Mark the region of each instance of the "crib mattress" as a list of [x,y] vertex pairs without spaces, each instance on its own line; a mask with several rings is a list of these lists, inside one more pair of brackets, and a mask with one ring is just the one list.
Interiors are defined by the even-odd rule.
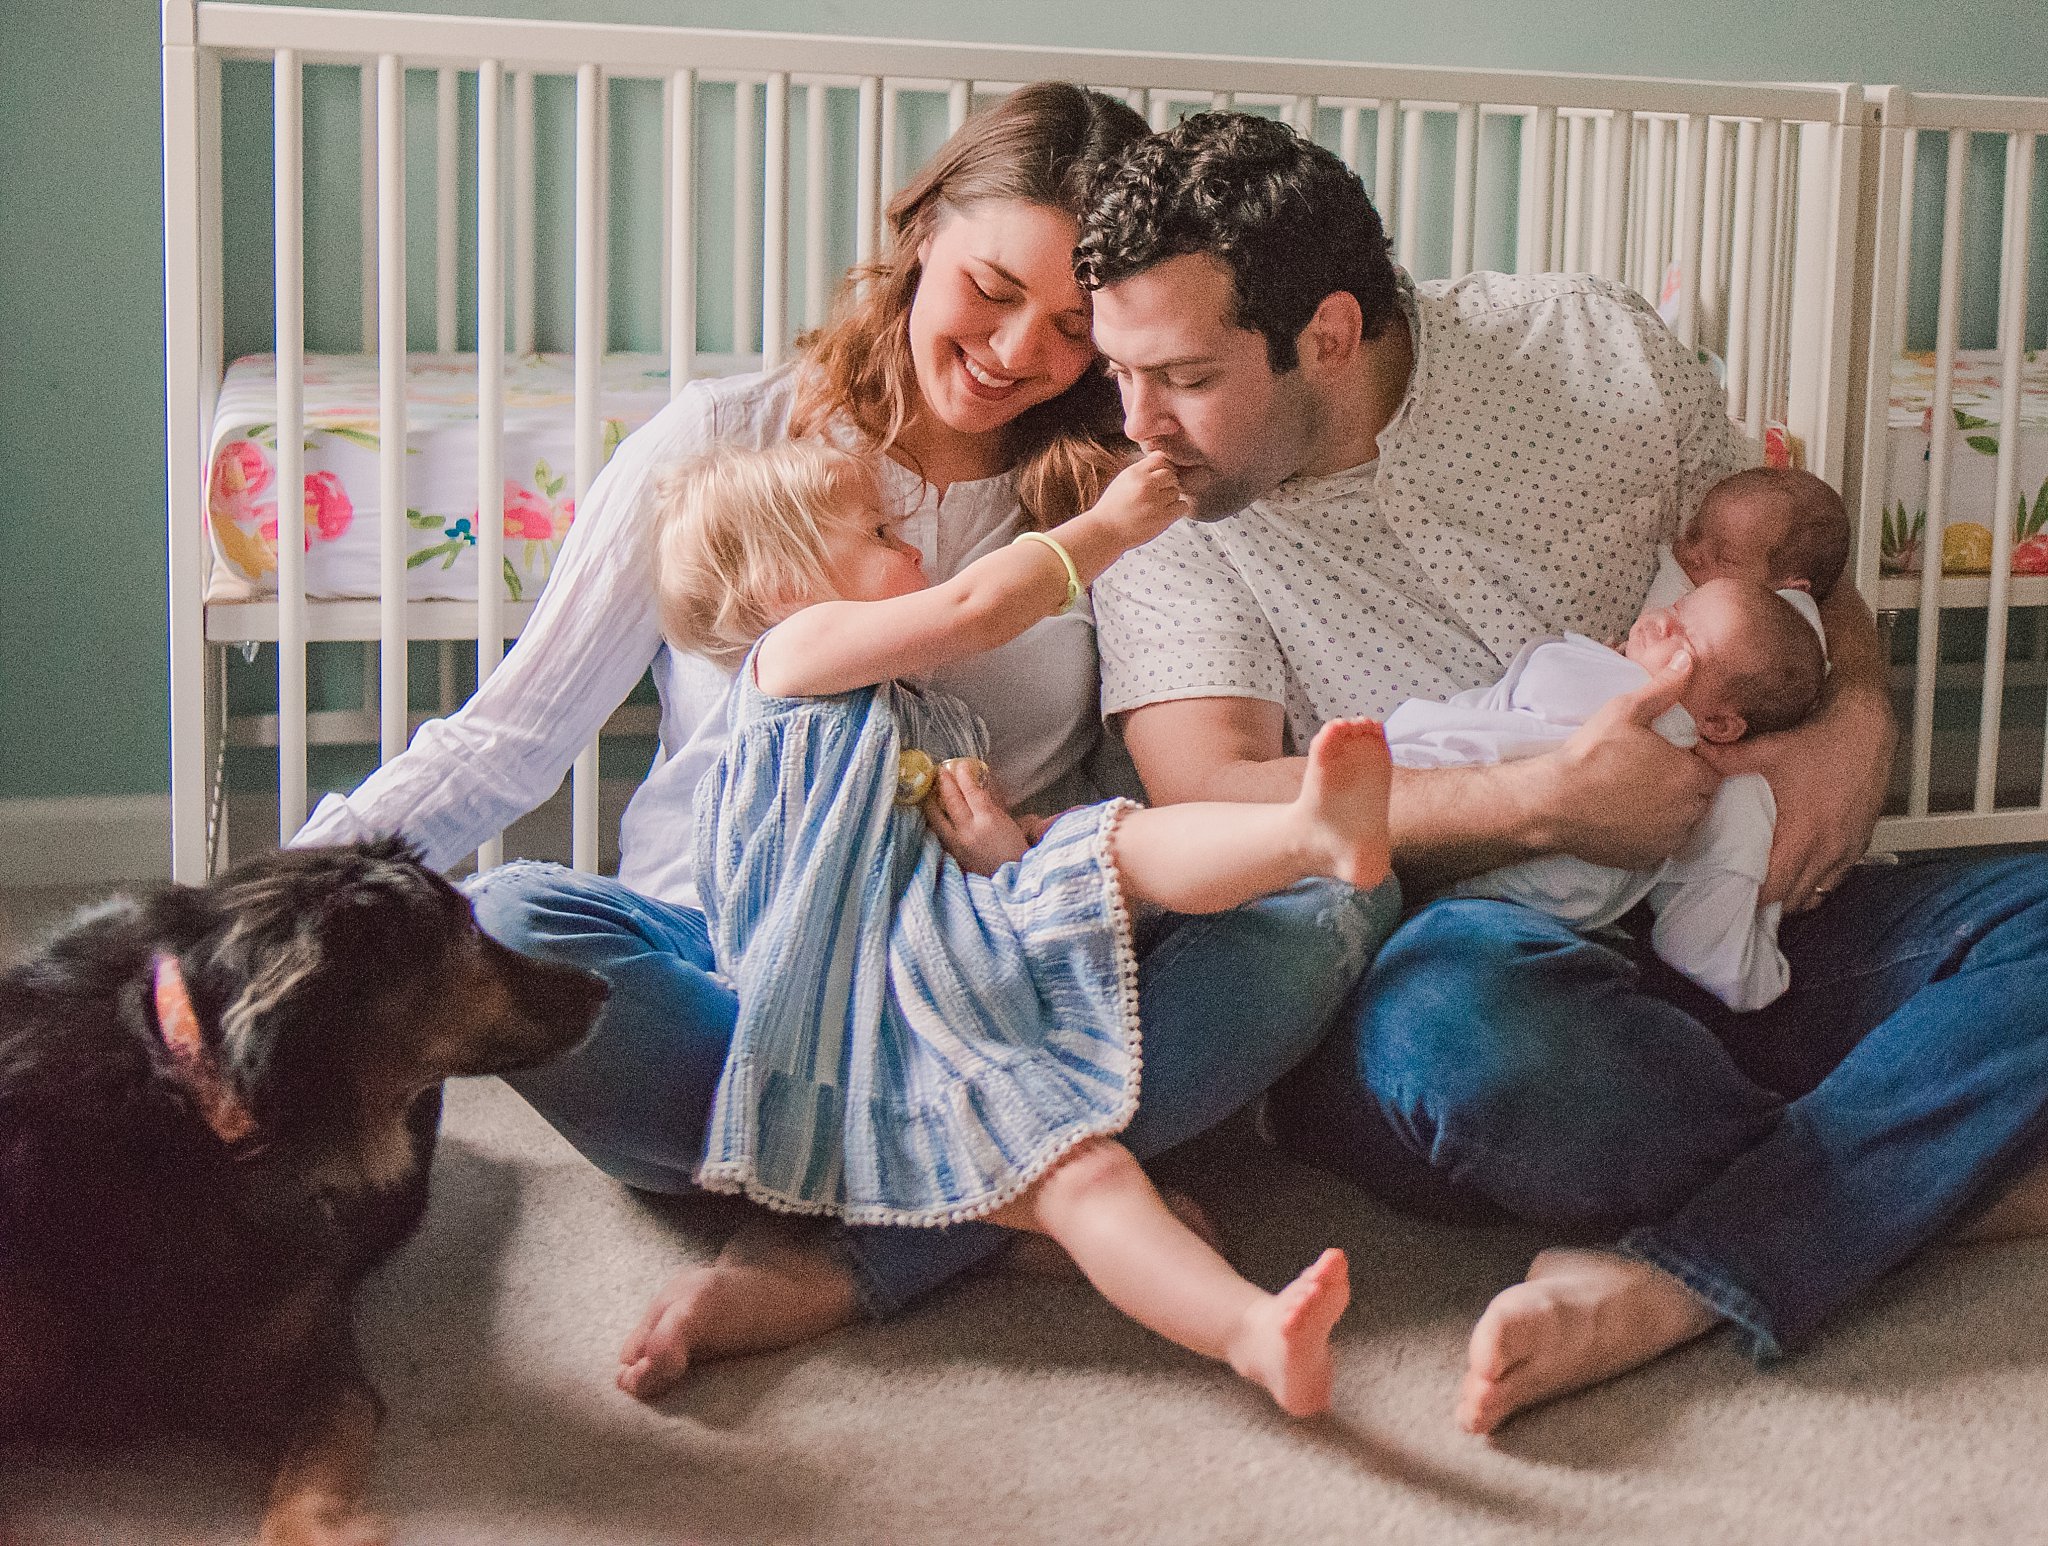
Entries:
[[[380,447],[378,360],[375,355],[308,355],[305,367],[304,496],[306,516],[306,593],[316,599],[367,598],[379,595]],[[409,599],[474,601],[477,595],[478,431],[475,355],[419,353],[407,357],[405,520]],[[536,597],[575,515],[573,355],[536,354],[507,358],[505,369],[503,564],[497,582],[514,602]],[[275,595],[277,572],[276,372],[274,355],[254,355],[230,366],[219,398],[210,445],[207,511],[212,553],[208,601],[242,601]],[[667,404],[671,395],[666,355],[616,354],[603,359],[600,380],[602,455]]]
[[[1994,350],[1958,351],[1954,368],[1950,420],[1941,430],[1949,439],[1949,489],[1941,542],[1941,566],[1947,574],[1985,574],[1991,565],[1993,504],[2000,440],[2001,354]],[[1934,359],[1930,353],[1911,353],[1894,361],[1888,427],[1889,479],[1881,548],[1881,569],[1888,574],[1918,573],[1922,566],[1933,440]],[[2048,351],[2035,351],[2022,362],[2016,507],[2003,516],[2013,524],[2012,570],[2015,574],[2048,575]]]

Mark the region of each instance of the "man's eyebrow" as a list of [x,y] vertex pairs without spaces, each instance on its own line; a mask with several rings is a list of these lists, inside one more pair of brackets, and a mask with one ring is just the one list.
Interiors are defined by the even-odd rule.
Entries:
[[1219,357],[1211,353],[1175,357],[1147,364],[1136,364],[1111,358],[1108,363],[1124,370],[1142,373],[1157,373],[1178,368],[1213,365]]

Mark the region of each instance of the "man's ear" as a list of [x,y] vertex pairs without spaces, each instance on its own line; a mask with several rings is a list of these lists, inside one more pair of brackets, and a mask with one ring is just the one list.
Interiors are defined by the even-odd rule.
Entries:
[[1722,712],[1696,716],[1696,725],[1702,739],[1714,745],[1732,744],[1741,740],[1747,732],[1746,719],[1740,713]]
[[1363,312],[1356,297],[1345,291],[1334,291],[1323,299],[1298,337],[1297,348],[1302,363],[1325,369],[1342,366],[1355,357],[1362,346]]

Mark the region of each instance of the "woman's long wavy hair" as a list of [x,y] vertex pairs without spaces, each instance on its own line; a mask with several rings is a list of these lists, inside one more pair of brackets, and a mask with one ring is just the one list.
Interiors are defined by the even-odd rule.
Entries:
[[[821,435],[836,421],[853,424],[866,450],[883,452],[897,443],[921,404],[908,335],[908,317],[921,275],[920,249],[948,210],[963,210],[986,200],[1019,200],[1080,217],[1090,176],[1102,163],[1148,132],[1144,119],[1120,101],[1063,81],[1029,84],[966,121],[887,207],[887,238],[880,256],[848,273],[824,325],[797,341],[805,365],[790,428],[793,436]],[[1101,369],[1092,365],[1069,390],[1027,410],[1008,426],[1009,464],[1017,469],[1020,502],[1031,520],[1043,526],[1091,505],[1127,454],[1117,391]]]

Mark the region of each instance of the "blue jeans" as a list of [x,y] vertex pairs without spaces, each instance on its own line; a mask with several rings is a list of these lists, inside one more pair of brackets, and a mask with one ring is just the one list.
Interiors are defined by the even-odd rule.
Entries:
[[[507,1079],[574,1147],[607,1173],[636,1188],[668,1193],[693,1191],[708,1116],[734,1027],[737,1002],[710,972],[712,960],[702,913],[648,898],[609,878],[523,861],[486,873],[468,885],[482,927],[508,946],[600,973],[612,994],[588,1042],[563,1059]],[[1142,1084],[1139,1109],[1121,1139],[1141,1157],[1153,1156],[1210,1128],[1264,1090],[1311,1050],[1399,913],[1398,889],[1392,881],[1368,894],[1334,883],[1308,883],[1230,913],[1160,922],[1141,933]],[[852,1268],[867,1312],[884,1317],[990,1254],[1005,1237],[996,1225],[970,1224],[942,1230],[835,1227],[835,1245]]]
[[1764,1011],[1735,1015],[1668,968],[1636,936],[1582,937],[1543,915],[1500,901],[1443,901],[1419,909],[1386,942],[1332,1040],[1275,1092],[1268,1110],[1286,1147],[1348,1175],[1395,1204],[1445,1218],[1504,1213],[1576,1233],[1622,1233],[1621,1250],[1672,1272],[1742,1331],[1760,1358],[1797,1343],[1850,1298],[2040,1161],[2048,1142],[2048,858],[2023,856],[1856,869],[1819,910],[1784,920],[1780,941],[1793,970],[1791,990]]

